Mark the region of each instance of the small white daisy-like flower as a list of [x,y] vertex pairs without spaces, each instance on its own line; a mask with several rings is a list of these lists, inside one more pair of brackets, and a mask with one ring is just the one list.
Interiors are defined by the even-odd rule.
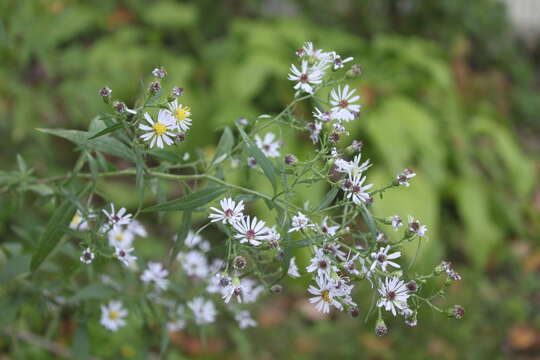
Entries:
[[254,246],[258,246],[261,244],[261,240],[264,240],[268,238],[268,229],[266,226],[264,221],[259,221],[256,217],[244,216],[242,219],[232,224],[232,225],[237,232],[234,236],[235,238],[240,240],[240,243],[244,243],[247,242]]
[[317,119],[323,122],[327,122],[331,120],[333,117],[333,115],[331,111],[322,111],[318,108],[315,108],[315,111],[313,112],[313,116]]
[[398,278],[394,277],[395,278],[386,278],[383,283],[382,280],[379,285],[378,291],[381,297],[378,301],[377,304],[378,307],[384,307],[386,311],[391,311],[394,316],[396,316],[397,312],[396,310],[402,311],[408,308],[407,301],[410,295],[404,282],[404,281]]
[[143,225],[138,221],[137,220],[133,220],[127,225],[127,230],[133,234],[141,237],[145,237],[147,236],[147,232]]
[[113,332],[126,325],[125,317],[128,315],[128,311],[124,308],[121,301],[111,301],[106,305],[101,305],[101,318],[100,323],[108,330],[113,331]]
[[400,216],[398,215],[393,215],[391,219],[391,225],[393,228],[393,229],[397,231],[403,224],[403,223]]
[[257,322],[252,318],[250,313],[246,310],[241,310],[235,315],[235,319],[238,323],[240,328],[243,329],[250,327],[255,327],[257,326]]
[[347,161],[342,158],[335,160],[336,170],[342,173],[346,173],[353,177],[362,173],[371,167],[370,161],[369,159],[360,164],[361,158],[361,154],[359,154],[354,157],[352,161]]
[[315,278],[318,287],[311,285],[308,288],[308,292],[315,296],[312,296],[309,300],[310,303],[315,304],[315,309],[320,312],[325,313],[330,313],[330,307],[332,306],[342,311],[343,307],[335,298],[335,291],[330,282],[324,277],[320,277]]
[[339,85],[336,92],[336,89],[332,89],[330,94],[331,98],[330,102],[333,107],[331,109],[334,115],[334,120],[341,120],[347,122],[356,118],[360,110],[360,105],[353,103],[359,100],[360,96],[358,95],[354,95],[356,91],[355,89],[349,91],[349,85],[345,85],[343,89]]
[[403,185],[407,187],[411,186],[410,185],[409,180],[416,176],[416,174],[412,171],[408,169],[404,169],[400,174],[396,175],[396,181],[397,181],[399,185]]
[[314,256],[311,258],[310,263],[311,264],[306,267],[306,271],[310,273],[315,271],[319,277],[329,277],[333,269],[332,263],[330,257],[325,253],[323,249],[316,247]]
[[213,303],[211,300],[206,300],[201,297],[194,297],[190,302],[186,303],[193,313],[195,321],[198,325],[202,325],[206,324],[213,323],[217,314],[217,312]]
[[211,222],[216,222],[220,221],[224,224],[228,223],[231,224],[242,219],[243,215],[244,205],[242,200],[237,203],[230,198],[225,198],[220,201],[221,209],[218,209],[214,207],[210,207],[210,209],[215,212],[209,215],[209,218],[212,219]]
[[156,285],[158,289],[162,290],[166,290],[168,286],[169,280],[166,279],[169,273],[168,270],[164,269],[163,265],[161,263],[153,262],[149,262],[147,268],[141,276],[141,280],[146,284],[152,282]]
[[83,231],[88,230],[88,223],[81,212],[78,209],[70,222],[69,227],[74,230]]
[[80,257],[80,261],[86,264],[91,264],[94,258],[95,258],[95,254],[92,252],[90,248],[85,248],[87,249],[84,249]]
[[173,119],[173,123],[176,127],[179,132],[187,132],[191,126],[192,122],[191,118],[191,111],[189,107],[179,104],[177,99],[174,99],[172,102],[168,103],[170,117]]
[[400,268],[400,265],[390,260],[398,258],[402,255],[400,251],[389,254],[388,253],[390,249],[390,245],[385,246],[387,247],[380,248],[378,252],[374,252],[370,255],[373,260],[370,270],[373,271],[377,265],[380,267],[382,271],[386,271],[386,267],[389,265],[395,268]]
[[294,87],[295,90],[303,91],[309,94],[313,94],[313,85],[317,85],[322,83],[322,79],[324,72],[321,67],[313,66],[309,66],[307,61],[303,59],[300,70],[293,64],[290,68],[290,73],[287,78],[292,81],[298,81]]
[[408,216],[408,231],[414,235],[416,235],[420,237],[423,237],[427,231],[427,226],[425,225],[421,225],[420,221],[415,219],[411,216]]
[[281,145],[280,141],[275,141],[275,134],[271,132],[267,132],[263,139],[258,135],[255,136],[256,145],[266,156],[271,158],[276,157],[280,156],[279,148],[280,150]]
[[360,174],[353,177],[349,176],[348,180],[350,184],[350,187],[346,188],[344,186],[343,190],[347,192],[347,198],[351,200],[356,204],[364,203],[370,201],[371,197],[367,191],[373,186],[373,184],[363,185],[367,177],[362,177]]
[[164,148],[164,143],[171,146],[174,142],[173,139],[175,135],[172,131],[174,128],[175,124],[173,123],[174,119],[172,119],[170,114],[167,110],[161,109],[158,114],[158,118],[156,123],[147,112],[144,116],[150,126],[143,124],[139,124],[139,129],[147,132],[139,137],[146,142],[150,142],[150,149],[156,145],[160,148]]
[[237,298],[238,303],[242,303],[242,299],[249,296],[249,288],[244,287],[241,282],[239,278],[233,278],[231,282],[222,290],[222,297],[225,303],[229,303],[233,295]]
[[121,226],[113,226],[111,230],[107,234],[109,245],[112,246],[122,248],[130,248],[134,239],[134,234],[125,227]]
[[289,266],[287,274],[292,278],[299,278],[300,276],[298,267],[296,264],[296,259],[293,255],[290,260],[289,262]]
[[330,237],[332,237],[336,234],[340,227],[339,225],[329,226],[327,223],[328,219],[327,215],[323,220],[320,227],[322,233]]
[[254,280],[245,277],[240,280],[241,285],[244,290],[242,294],[242,299],[244,303],[252,303],[256,301],[259,296],[265,289],[265,287],[259,284]]
[[310,140],[311,138],[313,144],[316,144],[319,138],[323,126],[322,122],[318,121],[314,121],[316,122],[312,122],[308,123],[307,128],[309,130],[310,134]]
[[115,212],[115,206],[111,202],[110,207],[111,208],[110,212],[108,212],[104,209],[102,210],[103,212],[106,216],[108,220],[108,223],[113,226],[122,225],[127,225],[132,221],[131,219],[132,215],[128,213],[126,213],[126,209],[123,207],[118,210],[118,212]]
[[186,253],[179,253],[178,259],[181,263],[183,268],[187,275],[199,278],[204,278],[209,275],[209,271],[207,258],[200,252],[193,250]]
[[306,56],[312,58],[312,60],[319,62],[322,65],[326,64],[331,61],[332,53],[326,52],[325,52],[321,49],[319,49],[315,48],[312,42],[306,42],[302,48],[303,52],[302,51],[303,56]]
[[331,57],[333,64],[333,70],[338,70],[344,67],[344,64],[349,62],[353,60],[353,57],[348,57],[344,59],[342,59],[340,55],[339,55],[334,52],[332,52],[332,56]]
[[135,249],[131,248],[127,248],[115,247],[115,255],[118,260],[123,262],[121,263],[127,267],[133,266],[131,265],[137,260],[137,256],[131,255],[131,252]]
[[199,244],[203,241],[203,238],[198,234],[190,230],[184,240],[184,244],[189,248],[193,248]]
[[293,216],[292,221],[292,227],[288,230],[289,234],[291,232],[302,231],[302,230],[315,227],[315,225],[311,223],[308,217],[300,212],[298,212],[297,215]]
[[253,157],[248,157],[247,162],[248,166],[251,168],[256,168],[257,166],[257,162],[255,158]]

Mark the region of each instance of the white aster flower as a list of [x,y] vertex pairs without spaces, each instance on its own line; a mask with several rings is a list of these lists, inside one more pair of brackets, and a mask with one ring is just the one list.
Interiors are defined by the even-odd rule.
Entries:
[[378,264],[382,271],[386,271],[386,267],[389,265],[395,268],[400,268],[400,265],[390,260],[398,258],[402,255],[400,251],[389,254],[388,253],[390,249],[390,245],[385,246],[387,247],[380,248],[378,252],[374,252],[370,255],[373,260],[370,270],[373,271]]
[[110,246],[122,248],[130,248],[134,239],[134,234],[125,227],[119,226],[113,226],[111,230],[107,233],[109,244]]
[[303,59],[300,70],[293,64],[290,68],[290,73],[287,78],[292,81],[297,81],[297,83],[294,87],[295,90],[303,91],[310,94],[313,94],[313,89],[312,85],[317,85],[322,83],[322,79],[324,72],[321,68],[314,66],[309,66],[307,61]]
[[104,209],[102,210],[103,212],[106,216],[108,220],[108,223],[113,226],[122,225],[127,225],[132,221],[131,219],[132,215],[128,213],[126,213],[126,209],[123,207],[117,212],[115,212],[115,208],[114,204],[110,204],[111,209],[109,213]]
[[69,227],[74,230],[83,231],[88,230],[88,223],[81,212],[78,209],[70,222]]
[[384,307],[386,311],[391,311],[395,317],[397,313],[396,309],[402,311],[407,308],[408,308],[407,301],[410,295],[403,280],[395,277],[393,278],[386,278],[384,282],[381,281],[379,285],[378,291],[381,297],[378,301],[377,304],[378,307]]
[[179,132],[187,132],[191,126],[192,122],[190,117],[191,115],[190,108],[181,104],[179,104],[177,99],[174,99],[172,102],[168,103],[169,111],[168,109],[169,115],[173,120],[173,123],[176,127]]
[[264,240],[268,238],[268,229],[266,226],[264,221],[259,221],[255,216],[252,220],[250,216],[244,216],[242,219],[232,224],[232,225],[237,232],[234,236],[235,238],[240,240],[240,243],[244,243],[247,242],[254,246],[258,246],[261,244],[261,240]]
[[257,162],[255,158],[253,157],[248,157],[247,159],[247,163],[250,168],[256,168],[257,166]]
[[293,216],[292,221],[292,226],[290,230],[287,232],[291,233],[289,232],[301,231],[305,229],[315,227],[315,225],[311,223],[308,217],[300,212],[298,212],[297,215]]
[[199,278],[206,278],[209,274],[209,270],[208,263],[207,259],[202,253],[195,250],[191,250],[185,254],[184,253],[180,253],[178,258],[182,265],[182,267],[188,276],[191,276]]
[[145,237],[147,236],[147,232],[143,225],[138,221],[137,220],[133,220],[127,225],[127,230],[133,234],[141,237]]
[[317,119],[323,122],[327,122],[331,120],[333,117],[333,115],[331,111],[322,111],[318,108],[315,108],[315,111],[313,112],[313,116]]
[[340,158],[335,161],[336,168],[337,172],[346,173],[353,177],[362,173],[368,169],[371,165],[369,159],[360,164],[361,154],[359,154],[354,157],[352,161],[347,161]]
[[321,224],[321,232],[326,235],[330,237],[332,237],[336,234],[340,227],[339,225],[330,226],[327,224],[328,218],[328,216],[325,216]]
[[330,53],[332,54],[331,58],[333,63],[333,70],[338,70],[344,67],[344,64],[349,62],[353,60],[353,57],[348,57],[344,59],[341,58],[341,56],[334,52]]
[[121,301],[111,301],[106,305],[101,305],[101,318],[100,323],[108,330],[112,331],[116,331],[120,328],[126,325],[125,317],[128,315],[128,310],[124,309]]
[[127,248],[115,247],[115,255],[126,267],[130,267],[136,261],[137,257],[133,255],[131,255],[131,252],[135,249],[131,248]]
[[329,52],[325,52],[321,49],[316,49],[313,44],[312,42],[306,42],[303,47],[302,49],[303,51],[303,55],[308,57],[312,59],[314,61],[318,62],[323,65],[326,64],[331,61],[332,54]]
[[289,262],[289,266],[287,274],[292,278],[299,278],[300,276],[298,267],[296,264],[296,260],[294,256],[292,256]]
[[427,231],[427,226],[425,225],[421,225],[420,221],[415,219],[411,216],[408,216],[408,231],[414,235],[416,235],[420,237],[423,237]]
[[410,185],[408,181],[417,175],[412,171],[408,169],[404,169],[400,174],[396,175],[396,179],[399,185],[403,185],[407,187],[411,186]]
[[152,282],[156,285],[158,289],[162,290],[166,290],[168,286],[169,280],[166,279],[169,273],[168,270],[164,269],[163,265],[161,263],[153,262],[149,262],[147,268],[141,276],[141,280],[146,284]]
[[95,258],[95,254],[92,252],[90,248],[86,248],[82,253],[80,257],[80,261],[86,264],[91,264],[94,258]]
[[331,109],[334,115],[334,120],[342,120],[347,122],[356,118],[360,110],[360,105],[353,103],[359,100],[360,96],[358,95],[354,95],[356,91],[355,89],[349,91],[349,85],[345,85],[343,89],[339,85],[336,92],[336,89],[332,89],[330,94],[331,98],[330,102],[333,107]]
[[256,321],[252,318],[250,313],[246,310],[241,310],[235,315],[235,319],[238,323],[240,328],[243,329],[250,327],[256,327],[257,325]]
[[353,177],[349,176],[350,188],[344,188],[343,190],[347,192],[347,198],[351,200],[356,204],[364,203],[370,201],[371,197],[367,191],[373,186],[373,184],[363,185],[367,177],[362,177],[360,174]]
[[147,132],[140,136],[145,142],[150,142],[150,148],[154,147],[157,143],[158,148],[163,148],[164,144],[170,145],[173,144],[174,133],[172,131],[175,126],[169,112],[167,110],[161,109],[158,114],[158,118],[155,123],[148,113],[143,114],[145,118],[150,125],[150,126],[143,124],[139,124],[139,129]]
[[396,232],[403,224],[403,223],[399,215],[393,215],[391,219],[391,225],[394,229]]
[[215,319],[217,313],[214,305],[211,300],[206,300],[201,297],[194,297],[191,301],[187,303],[188,307],[191,309],[194,315],[195,322],[199,325],[214,323]]
[[310,263],[311,264],[306,267],[306,271],[310,273],[316,271],[319,277],[325,277],[329,278],[333,268],[331,260],[329,256],[325,254],[325,252],[320,248],[316,248],[314,256],[311,258]]
[[228,223],[231,224],[242,219],[243,215],[244,205],[242,200],[237,203],[230,198],[225,198],[220,201],[221,209],[218,209],[214,207],[210,207],[210,209],[215,212],[209,215],[209,218],[212,219],[211,222],[216,222],[220,221],[224,224]]
[[229,303],[233,295],[237,298],[238,303],[242,303],[242,299],[249,296],[249,289],[243,286],[239,278],[234,278],[227,286],[223,288],[222,293],[222,297],[225,303]]
[[316,144],[319,138],[320,132],[322,131],[323,123],[319,121],[314,121],[316,122],[312,122],[308,123],[307,128],[309,130],[310,134],[310,140],[311,138],[313,144]]
[[279,150],[281,146],[281,141],[274,141],[275,137],[275,134],[271,132],[267,132],[263,139],[258,135],[255,136],[256,145],[266,156],[271,158],[280,156]]
[[343,307],[334,297],[335,295],[334,289],[331,285],[327,278],[318,276],[316,279],[317,287],[310,285],[308,288],[308,292],[315,296],[312,296],[309,300],[310,303],[314,304],[317,311],[325,313],[329,313],[331,305],[338,309],[342,311]]

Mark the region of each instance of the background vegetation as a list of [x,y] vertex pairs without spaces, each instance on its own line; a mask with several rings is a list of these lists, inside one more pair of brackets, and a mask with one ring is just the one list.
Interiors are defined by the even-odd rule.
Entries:
[[[96,92],[107,84],[115,96],[130,102],[140,93],[141,80],[149,80],[152,67],[163,65],[170,74],[163,86],[182,85],[186,90],[185,101],[193,108],[194,128],[180,150],[194,157],[211,155],[220,135],[219,129],[240,117],[253,118],[264,113],[276,113],[292,99],[293,92],[286,76],[296,48],[309,39],[324,49],[353,57],[365,70],[355,84],[362,94],[363,115],[353,126],[353,138],[364,140],[366,154],[377,165],[370,172],[370,183],[385,184],[390,176],[409,166],[419,173],[408,190],[390,193],[375,208],[383,213],[413,214],[429,226],[429,240],[421,249],[420,265],[430,269],[442,259],[452,260],[465,279],[452,287],[450,302],[463,304],[468,312],[462,321],[448,320],[429,312],[420,315],[418,328],[410,329],[399,323],[389,324],[391,331],[387,338],[376,338],[370,324],[340,314],[322,322],[305,305],[305,283],[285,283],[286,293],[260,305],[259,328],[244,333],[232,324],[228,330],[204,335],[188,332],[173,335],[171,360],[194,356],[201,358],[289,359],[332,358],[415,359],[424,358],[459,359],[538,358],[540,354],[540,284],[538,150],[540,101],[534,51],[525,51],[511,33],[502,4],[492,0],[328,1],[199,0],[193,1],[95,0],[91,2],[72,0],[1,1],[0,6],[0,306],[0,353],[2,358],[55,358],[39,345],[40,340],[72,350],[82,359],[91,347],[93,355],[105,358],[146,358],[145,343],[133,340],[150,335],[138,325],[110,336],[97,324],[75,324],[68,311],[45,310],[17,300],[20,284],[27,272],[26,250],[32,247],[50,212],[32,193],[48,192],[46,187],[33,188],[23,197],[7,196],[11,171],[17,169],[16,153],[41,177],[63,174],[77,160],[71,143],[36,132],[35,127],[87,129],[92,117],[108,110]],[[127,208],[137,206],[129,179],[101,183],[101,191]],[[300,157],[313,149],[306,135],[287,139],[284,152],[295,152]],[[150,228],[155,237],[141,245],[149,255],[165,245],[158,230]],[[302,200],[315,201],[325,193],[324,189],[306,188]],[[310,117],[310,108],[299,109],[300,116]],[[38,333],[39,341],[24,336]],[[177,219],[164,219],[174,226]]]

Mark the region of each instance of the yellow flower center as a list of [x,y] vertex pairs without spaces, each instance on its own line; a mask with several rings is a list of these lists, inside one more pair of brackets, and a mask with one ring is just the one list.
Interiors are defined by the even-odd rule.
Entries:
[[71,222],[74,225],[79,225],[81,222],[81,216],[79,214],[75,214],[72,219]]
[[123,233],[118,233],[115,235],[115,239],[118,241],[119,241],[123,240],[124,236]]
[[323,290],[321,294],[324,301],[326,302],[330,302],[330,295],[328,290]]
[[157,122],[153,125],[154,132],[159,136],[165,134],[166,130],[167,130],[165,125],[161,123]]
[[182,122],[191,115],[190,112],[190,108],[188,107],[183,107],[180,105],[175,111],[175,115],[177,122]]
[[113,320],[119,318],[119,316],[118,312],[114,311],[110,311],[109,316],[110,319]]

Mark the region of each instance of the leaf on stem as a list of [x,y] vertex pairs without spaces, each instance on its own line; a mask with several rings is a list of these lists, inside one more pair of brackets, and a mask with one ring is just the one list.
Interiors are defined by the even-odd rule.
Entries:
[[141,211],[143,212],[172,211],[183,211],[195,209],[206,204],[225,193],[227,189],[223,187],[212,187],[198,190],[181,198],[169,201],[146,208]]

